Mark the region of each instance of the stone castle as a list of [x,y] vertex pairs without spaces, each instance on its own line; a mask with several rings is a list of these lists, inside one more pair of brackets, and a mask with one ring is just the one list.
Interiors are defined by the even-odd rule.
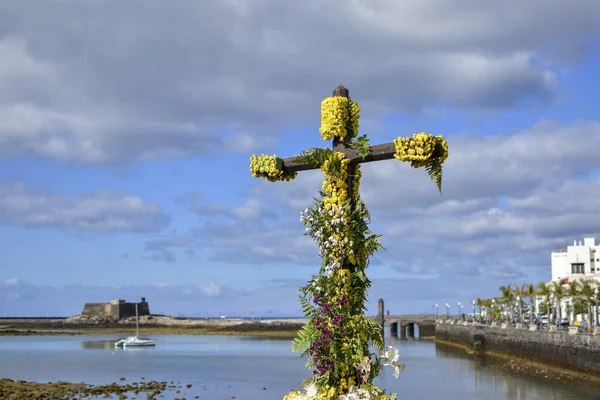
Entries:
[[[102,317],[117,320],[130,317],[135,317],[136,313],[135,308],[136,303],[129,303],[124,300],[114,300],[108,303],[85,303],[84,309],[81,316],[90,317]],[[138,303],[138,315],[141,316],[150,315],[149,305],[144,297],[142,297],[141,302]]]

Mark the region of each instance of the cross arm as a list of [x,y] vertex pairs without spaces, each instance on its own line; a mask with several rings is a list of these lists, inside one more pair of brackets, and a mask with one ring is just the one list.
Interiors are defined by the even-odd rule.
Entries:
[[[369,146],[370,154],[363,158],[357,150],[340,144],[340,148],[334,148],[335,151],[343,152],[350,160],[350,164],[357,164],[384,160],[393,159],[396,151],[394,143],[387,143],[373,146]],[[306,163],[301,162],[298,157],[289,157],[283,159],[283,167],[284,171],[295,172],[316,169],[316,168]]]

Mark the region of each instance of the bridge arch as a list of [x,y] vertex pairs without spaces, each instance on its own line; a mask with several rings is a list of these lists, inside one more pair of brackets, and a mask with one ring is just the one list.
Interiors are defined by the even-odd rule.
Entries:
[[407,316],[395,316],[385,315],[383,323],[385,327],[389,326],[390,336],[404,340],[417,338],[422,339],[433,338],[435,335],[435,317],[423,315]]

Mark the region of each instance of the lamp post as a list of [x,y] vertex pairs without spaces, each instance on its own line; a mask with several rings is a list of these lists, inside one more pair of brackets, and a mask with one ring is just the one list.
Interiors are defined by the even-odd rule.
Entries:
[[475,322],[475,307],[476,301],[474,300],[472,301],[473,309],[473,322]]
[[439,317],[438,306],[440,305],[436,304],[435,305],[435,309],[436,321]]
[[446,310],[447,320],[449,317],[449,310],[450,306],[447,302],[446,305]]
[[495,308],[495,299],[492,299],[492,316],[495,318],[494,312]]
[[594,288],[594,293],[596,296],[594,300],[596,300],[595,303],[596,303],[596,307],[594,307],[596,310],[594,318],[595,319],[594,323],[597,327],[598,325],[598,288],[596,288],[595,290]]
[[519,296],[517,296],[518,310],[518,322],[521,323],[522,314],[521,309],[521,297]]
[[462,303],[458,302],[458,317],[459,321],[461,318],[460,314],[461,314],[460,312],[461,308],[461,304]]

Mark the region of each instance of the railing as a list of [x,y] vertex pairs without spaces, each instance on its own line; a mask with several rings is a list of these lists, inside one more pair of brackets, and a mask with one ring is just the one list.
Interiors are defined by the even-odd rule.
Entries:
[[516,323],[504,321],[481,321],[477,319],[469,318],[459,318],[445,317],[436,319],[436,324],[444,323],[449,324],[496,327],[504,329],[518,329],[534,331],[557,332],[567,332],[571,334],[600,335],[600,325],[592,326],[591,327],[563,324],[564,325],[548,324],[541,324],[541,325],[526,323]]

